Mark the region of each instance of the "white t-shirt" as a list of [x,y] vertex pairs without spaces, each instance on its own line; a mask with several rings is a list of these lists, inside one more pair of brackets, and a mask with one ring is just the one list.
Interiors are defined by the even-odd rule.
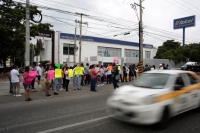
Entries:
[[39,75],[37,76],[42,76],[42,71],[41,67],[38,66],[37,69],[37,71]]
[[110,72],[112,71],[108,69],[108,66],[107,69],[108,70],[106,74],[108,75],[113,74]]
[[67,75],[65,75],[67,80],[71,80],[70,79],[68,76],[68,71],[66,70],[65,74]]
[[19,82],[19,72],[17,70],[13,69],[11,71],[11,81],[12,83],[16,83]]

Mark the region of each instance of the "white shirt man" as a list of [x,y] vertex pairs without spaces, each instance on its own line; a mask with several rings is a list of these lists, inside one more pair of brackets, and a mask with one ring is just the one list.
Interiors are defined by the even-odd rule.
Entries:
[[41,87],[40,82],[42,75],[43,71],[41,67],[41,64],[38,64],[36,71],[37,70],[38,83],[39,87],[40,85]]
[[14,96],[18,97],[21,96],[23,95],[20,95],[19,90],[20,92],[20,86],[19,77],[19,73],[17,69],[16,71],[16,67],[17,66],[13,65],[13,68],[10,73],[11,75],[11,81],[13,85],[14,92]]

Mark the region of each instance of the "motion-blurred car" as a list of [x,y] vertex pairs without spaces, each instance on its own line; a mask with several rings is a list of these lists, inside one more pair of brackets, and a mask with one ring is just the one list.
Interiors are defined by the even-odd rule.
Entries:
[[154,71],[149,71],[142,74],[137,80],[133,81],[131,85],[123,86],[116,90],[107,100],[108,110],[114,118],[130,123],[145,124],[151,125],[152,124],[157,124],[163,128],[169,124],[169,120],[170,118],[179,114],[195,108],[200,112],[200,78],[194,73],[190,71],[172,70],[156,70]]

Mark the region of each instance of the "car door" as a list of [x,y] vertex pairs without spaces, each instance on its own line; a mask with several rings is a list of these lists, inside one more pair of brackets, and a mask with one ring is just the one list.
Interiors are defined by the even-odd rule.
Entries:
[[198,82],[199,84],[198,79],[196,79],[195,75],[191,73],[187,73],[187,75],[189,82],[189,86],[191,87],[192,91],[190,93],[190,107],[192,108],[196,107],[199,103],[200,92],[200,88],[198,84]]
[[174,109],[175,113],[180,113],[187,109],[189,106],[190,101],[188,100],[190,100],[189,97],[189,93],[185,93],[184,90],[185,89],[186,89],[188,85],[187,81],[184,77],[183,74],[179,74],[176,78],[174,85]]

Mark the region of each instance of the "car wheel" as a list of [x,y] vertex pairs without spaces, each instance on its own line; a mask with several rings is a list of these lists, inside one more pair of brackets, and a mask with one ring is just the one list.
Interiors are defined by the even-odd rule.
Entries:
[[170,113],[168,108],[164,108],[166,109],[164,110],[160,121],[158,124],[158,128],[161,129],[167,129],[165,128],[169,127]]

